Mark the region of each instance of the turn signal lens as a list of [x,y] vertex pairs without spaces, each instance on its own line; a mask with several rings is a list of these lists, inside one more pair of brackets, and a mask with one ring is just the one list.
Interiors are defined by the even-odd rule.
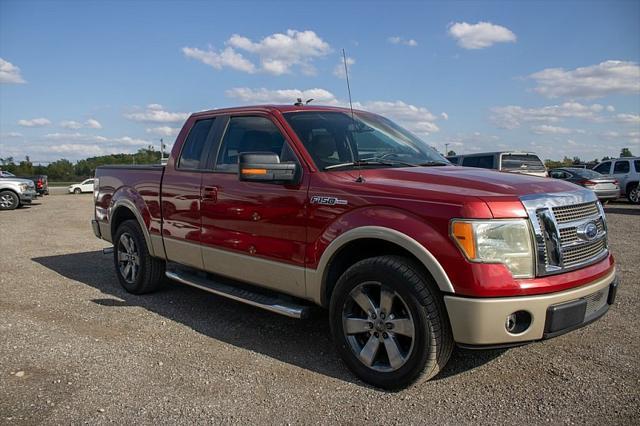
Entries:
[[267,170],[265,169],[252,169],[248,168],[246,169],[242,169],[242,174],[253,175],[265,175],[267,174]]
[[452,228],[452,232],[454,237],[458,243],[461,249],[465,252],[466,256],[470,259],[476,259],[476,251],[474,238],[473,233],[473,226],[471,223],[461,222],[454,222]]

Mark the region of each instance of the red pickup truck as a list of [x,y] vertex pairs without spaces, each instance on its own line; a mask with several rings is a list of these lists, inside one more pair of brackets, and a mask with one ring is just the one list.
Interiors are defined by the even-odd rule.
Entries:
[[166,166],[103,166],[96,170],[94,234],[114,244],[114,261],[119,281],[126,290],[137,295],[157,289],[164,277],[283,315],[303,319],[315,304],[329,309],[330,328],[338,351],[349,368],[364,381],[383,388],[397,388],[432,377],[446,365],[455,344],[470,349],[509,346],[550,338],[588,324],[605,314],[615,298],[618,279],[607,241],[607,227],[603,209],[592,191],[558,180],[454,166],[424,142],[386,118],[366,112],[308,105],[304,106],[260,106],[214,110],[192,114],[178,136]]

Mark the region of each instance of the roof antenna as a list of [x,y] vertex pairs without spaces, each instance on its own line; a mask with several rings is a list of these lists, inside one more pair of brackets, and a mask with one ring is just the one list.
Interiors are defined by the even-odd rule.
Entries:
[[[350,110],[352,120],[353,130],[354,128],[353,135],[354,141],[355,143],[356,125],[352,102],[352,98],[351,94],[349,77],[348,72],[347,60],[346,55],[344,47],[342,50],[346,81],[348,91]],[[358,177],[355,182],[362,183],[364,182],[364,178],[362,177],[361,170],[361,165],[358,165]],[[352,156],[354,157],[354,161],[360,161],[355,159],[355,156],[352,151]]]
[[307,105],[313,101],[314,100],[313,98],[307,99],[307,100],[303,102],[302,98],[297,98],[297,100],[294,104],[294,106],[302,106]]

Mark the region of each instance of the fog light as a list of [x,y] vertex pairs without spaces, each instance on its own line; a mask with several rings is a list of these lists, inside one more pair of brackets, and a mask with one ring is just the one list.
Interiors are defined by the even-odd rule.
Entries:
[[506,317],[505,326],[506,330],[511,334],[519,334],[527,330],[531,324],[531,314],[525,311],[518,311],[511,314]]

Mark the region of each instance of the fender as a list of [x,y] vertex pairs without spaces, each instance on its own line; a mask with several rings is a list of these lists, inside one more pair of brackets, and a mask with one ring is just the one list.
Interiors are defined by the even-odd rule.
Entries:
[[142,230],[149,253],[152,256],[164,257],[162,252],[157,254],[149,231],[149,225],[151,216],[145,202],[139,194],[131,188],[127,187],[117,189],[113,196],[108,211],[108,216],[111,229],[111,235],[113,236],[114,232],[112,219],[117,211],[122,208],[130,210],[135,216],[138,223]]
[[[359,209],[342,216],[330,226],[323,233],[313,246],[321,253],[316,269],[306,268],[307,297],[317,303],[322,304],[326,290],[327,270],[336,253],[348,243],[355,240],[368,238],[383,240],[394,244],[407,250],[421,262],[433,277],[440,290],[445,293],[455,293],[454,288],[444,268],[424,243],[428,241],[438,247],[441,252],[447,252],[447,246],[451,246],[451,250],[456,250],[449,242],[442,244],[442,235],[436,231],[421,219],[410,213],[399,210],[382,207],[373,209]],[[377,225],[369,226],[364,223],[371,223],[371,218],[377,214],[383,216],[387,219],[387,223],[394,227]],[[321,246],[326,244],[328,235],[338,235],[322,250]],[[367,221],[362,221],[359,217],[362,212],[367,216]],[[408,233],[418,235],[422,243]],[[389,223],[391,217],[395,218]]]

